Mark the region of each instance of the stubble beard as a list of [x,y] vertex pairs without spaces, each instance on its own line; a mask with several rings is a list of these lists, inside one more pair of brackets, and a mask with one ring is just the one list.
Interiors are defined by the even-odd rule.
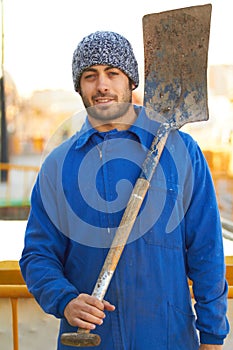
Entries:
[[122,96],[121,101],[117,102],[117,97],[118,96],[109,96],[109,94],[99,94],[93,98],[93,100],[99,96],[104,97],[109,97],[114,98],[114,101],[116,101],[109,106],[104,106],[104,104],[98,105],[99,104],[94,105],[90,103],[86,96],[81,93],[83,92],[80,92],[85,108],[90,116],[97,121],[102,122],[106,122],[113,121],[124,116],[128,111],[131,105],[132,101],[132,90],[130,89]]

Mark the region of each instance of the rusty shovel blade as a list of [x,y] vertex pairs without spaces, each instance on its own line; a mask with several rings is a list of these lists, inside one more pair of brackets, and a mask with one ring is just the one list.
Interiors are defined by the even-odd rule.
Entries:
[[186,123],[204,120],[208,120],[207,77],[207,66],[210,24],[212,5],[207,3],[207,5],[195,6],[158,13],[145,15],[143,19],[144,52],[145,60],[145,83],[144,106],[149,109],[153,109],[159,116],[163,116],[169,122],[172,118],[177,129]]

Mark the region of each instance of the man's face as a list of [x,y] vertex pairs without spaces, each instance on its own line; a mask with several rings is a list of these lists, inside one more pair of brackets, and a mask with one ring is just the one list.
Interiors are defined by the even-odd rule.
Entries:
[[131,102],[132,102],[132,90],[134,85],[130,83],[129,78],[121,70],[105,65],[95,65],[85,70],[82,74],[80,81],[80,92],[85,108],[88,108],[88,114],[94,119],[102,122],[105,121],[112,121],[122,116],[127,112]]

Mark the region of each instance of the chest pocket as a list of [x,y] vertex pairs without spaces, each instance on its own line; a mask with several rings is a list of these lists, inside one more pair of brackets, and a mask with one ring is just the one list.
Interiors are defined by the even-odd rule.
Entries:
[[140,230],[143,234],[142,237],[147,244],[159,246],[172,249],[181,249],[182,245],[182,231],[184,214],[182,190],[178,184],[172,182],[155,179],[157,180],[152,180],[151,185],[142,210],[143,214],[140,219]]

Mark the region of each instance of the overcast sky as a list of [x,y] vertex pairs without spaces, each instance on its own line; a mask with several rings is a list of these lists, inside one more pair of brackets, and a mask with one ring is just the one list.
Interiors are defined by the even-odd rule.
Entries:
[[[208,3],[207,1],[177,0],[146,0],[142,1],[129,0],[105,1],[87,0],[83,1],[77,0],[3,0],[4,4],[5,60],[5,70],[9,72],[16,84],[19,94],[28,95],[34,90],[47,88],[73,90],[71,71],[71,61],[73,52],[77,44],[85,35],[97,30],[114,30],[127,37],[132,44],[143,75],[143,50],[142,27],[142,17],[146,14],[196,5],[200,5]],[[233,64],[233,55],[232,42],[233,24],[231,7],[231,0],[212,0],[212,16],[209,55],[209,64]]]

